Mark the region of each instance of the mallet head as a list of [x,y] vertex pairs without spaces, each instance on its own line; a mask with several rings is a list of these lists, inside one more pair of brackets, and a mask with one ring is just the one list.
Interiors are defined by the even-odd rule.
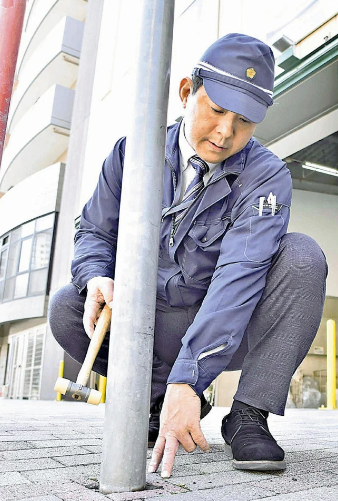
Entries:
[[97,405],[100,403],[102,395],[101,392],[71,381],[64,378],[59,377],[56,382],[54,390],[64,395],[70,395],[74,400],[81,401],[91,404]]

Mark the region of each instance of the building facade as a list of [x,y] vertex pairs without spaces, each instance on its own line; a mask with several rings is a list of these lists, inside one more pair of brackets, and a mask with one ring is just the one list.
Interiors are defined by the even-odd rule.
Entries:
[[54,398],[50,383],[64,354],[53,341],[47,327],[47,313],[49,294],[54,272],[53,265],[53,254],[58,239],[57,231],[75,95],[87,8],[88,4],[83,0],[28,0],[16,71],[14,88],[7,126],[6,144],[0,172],[0,393],[14,399]]
[[[70,265],[73,249],[74,221],[93,192],[104,160],[119,137],[128,134],[137,37],[142,2],[133,1],[83,0],[29,0],[17,69],[17,85],[12,100],[8,130],[8,142],[0,172],[0,297],[0,383],[10,398],[54,398],[53,383],[57,376],[59,361],[65,357],[67,375],[70,379],[77,367],[54,342],[46,321],[48,302],[53,292],[70,280]],[[276,57],[275,105],[270,109],[264,122],[257,127],[255,136],[288,164],[293,178],[293,200],[289,230],[306,233],[317,241],[326,255],[329,267],[327,294],[322,323],[312,347],[299,370],[292,394],[292,402],[297,406],[307,405],[302,396],[302,383],[307,376],[317,385],[321,398],[325,397],[326,343],[326,322],[328,318],[338,319],[338,176],[338,8],[332,0],[289,0],[280,7],[261,0],[259,12],[255,1],[243,0],[234,5],[225,0],[176,0],[173,53],[168,120],[171,124],[184,114],[178,95],[178,85],[181,78],[188,75],[208,45],[229,32],[241,32],[259,38],[272,46]],[[230,405],[240,375],[236,373],[222,373],[213,385],[213,398],[217,405]]]

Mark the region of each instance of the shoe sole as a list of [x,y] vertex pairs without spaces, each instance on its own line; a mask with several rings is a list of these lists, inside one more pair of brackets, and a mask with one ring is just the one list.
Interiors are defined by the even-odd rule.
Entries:
[[233,458],[232,463],[237,470],[265,471],[280,471],[286,469],[286,465],[285,461],[237,461]]
[[[286,469],[286,463],[284,460],[280,461],[263,460],[259,461],[240,461],[233,459],[232,461],[233,467],[240,470],[263,471],[280,471]],[[225,452],[233,458],[231,448],[228,444],[225,444]]]
[[262,471],[280,471],[286,469],[286,462],[284,461],[241,461],[233,460],[233,466],[237,469],[241,470]]

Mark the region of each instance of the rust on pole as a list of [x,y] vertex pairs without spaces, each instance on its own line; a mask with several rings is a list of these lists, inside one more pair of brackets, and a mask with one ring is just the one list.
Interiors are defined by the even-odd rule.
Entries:
[[26,0],[0,0],[0,169],[4,145],[8,115],[12,92],[16,65],[23,25],[26,5]]

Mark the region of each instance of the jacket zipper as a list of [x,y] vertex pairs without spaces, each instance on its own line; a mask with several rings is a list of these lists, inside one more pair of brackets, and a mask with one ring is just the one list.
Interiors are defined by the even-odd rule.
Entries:
[[[174,185],[174,201],[175,199],[177,187],[177,180],[176,173],[173,166],[168,158],[166,158],[167,161],[172,172],[173,181]],[[174,233],[175,235],[174,226],[174,215],[172,215],[172,219],[171,230],[169,238],[169,245],[171,248],[174,244]],[[163,222],[165,215],[163,215],[161,221]],[[172,207],[172,204],[169,209],[169,211]]]
[[198,358],[196,359],[199,361],[208,356],[212,354],[222,351],[225,347],[226,349],[227,343],[223,343],[223,344],[215,348],[200,354]]

